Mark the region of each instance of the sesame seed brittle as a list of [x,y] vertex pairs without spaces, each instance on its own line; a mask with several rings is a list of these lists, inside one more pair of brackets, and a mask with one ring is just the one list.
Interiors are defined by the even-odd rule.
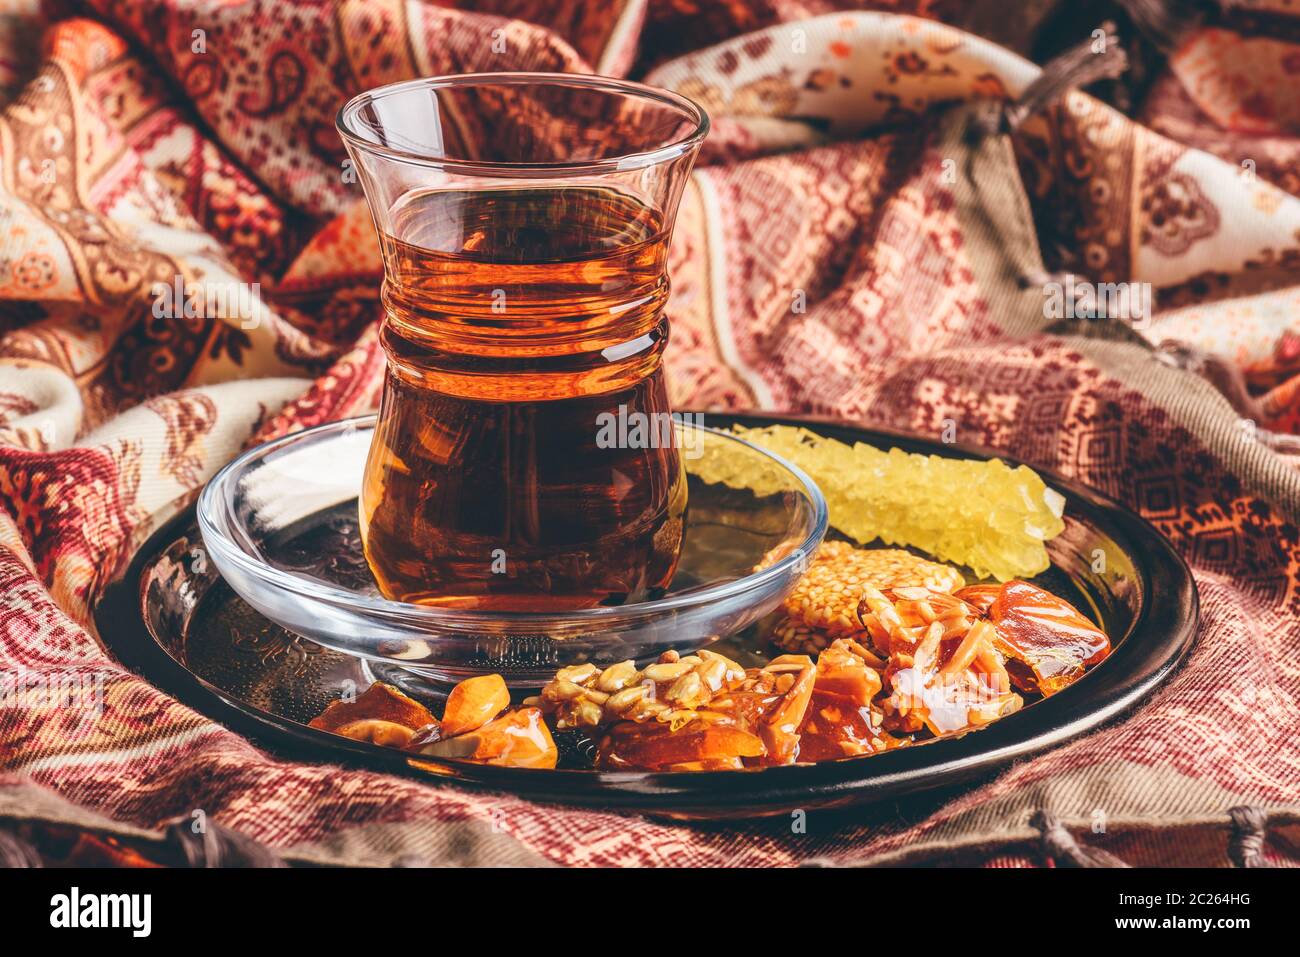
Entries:
[[[932,562],[900,549],[859,549],[843,542],[825,542],[783,604],[790,621],[833,637],[857,634],[869,628],[858,615],[863,588],[873,587],[879,590],[920,589],[928,593],[950,593],[966,585],[963,573],[951,566]],[[810,636],[787,630],[777,641],[780,647],[795,651],[808,647]]]

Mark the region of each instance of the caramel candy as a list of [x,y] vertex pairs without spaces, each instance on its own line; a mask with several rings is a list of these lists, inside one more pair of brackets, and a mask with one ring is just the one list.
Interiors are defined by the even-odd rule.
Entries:
[[995,630],[994,646],[1005,657],[1008,674],[1017,688],[1050,696],[1078,680],[1088,668],[1104,660],[1111,652],[1110,640],[1101,630],[1066,601],[1028,582],[1011,580],[1005,584],[988,608],[987,615]]
[[456,685],[448,697],[442,721],[442,732],[444,737],[451,737],[480,728],[505,710],[510,704],[509,692],[504,680],[500,675],[492,674],[465,679]]

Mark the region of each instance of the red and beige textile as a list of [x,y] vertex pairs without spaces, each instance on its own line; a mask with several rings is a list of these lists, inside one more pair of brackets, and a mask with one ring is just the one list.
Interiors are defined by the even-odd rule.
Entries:
[[[1270,860],[1293,863],[1300,843],[1300,475],[1283,452],[1300,425],[1300,22],[1284,0],[1252,0],[1183,39],[1132,118],[1075,91],[1005,135],[969,139],[963,122],[990,102],[1016,98],[1040,73],[1031,61],[957,27],[977,1],[841,4],[826,0],[461,0],[88,0],[82,3],[11,0],[0,11],[0,673],[7,682],[102,681],[103,707],[89,716],[10,694],[0,700],[0,813],[144,834],[198,811],[297,860],[379,864],[403,855],[474,862],[615,865],[791,865],[808,859],[1033,864],[1031,814],[1044,808],[1132,864],[1226,864],[1227,808],[1248,803],[1271,812]],[[332,122],[340,103],[362,89],[413,76],[503,68],[628,74],[694,97],[711,112],[715,128],[686,192],[672,247],[670,377],[677,407],[811,412],[938,435],[952,421],[960,438],[1072,476],[1126,502],[1168,534],[1194,568],[1202,600],[1201,636],[1191,662],[1129,719],[963,790],[809,821],[692,827],[275,759],[122,668],[90,619],[97,597],[152,528],[151,514],[195,489],[249,441],[373,409],[384,361],[375,333],[380,265],[371,223]],[[1080,281],[1151,284],[1155,313],[1130,336],[1107,336],[1045,309],[1041,250],[1064,251]],[[156,309],[158,285],[230,284],[248,291],[221,319]],[[1187,364],[1245,382],[1231,401]]]

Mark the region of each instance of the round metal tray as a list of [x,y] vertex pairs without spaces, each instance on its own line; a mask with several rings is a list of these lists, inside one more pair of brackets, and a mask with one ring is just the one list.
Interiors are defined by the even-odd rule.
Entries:
[[[509,792],[542,801],[621,808],[681,819],[742,818],[870,802],[960,783],[1088,732],[1135,707],[1185,659],[1194,642],[1198,600],[1191,573],[1169,543],[1147,521],[1091,490],[1041,470],[1045,482],[1065,497],[1066,531],[1048,545],[1053,567],[1034,581],[1069,600],[1105,627],[1115,648],[1111,656],[1079,682],[980,731],[874,755],[818,763],[740,771],[658,773],[515,769],[417,757],[313,729],[306,724],[347,687],[364,688],[373,678],[361,659],[316,645],[269,622],[240,600],[222,581],[203,550],[192,507],[177,511],[140,549],[121,578],[110,587],[94,612],[100,635],[125,663],[195,708],[285,757],[344,763]],[[709,414],[708,426],[801,423],[828,437],[953,457],[991,457],[990,452],[822,420],[774,416]],[[747,665],[762,662],[767,652],[761,623],[717,646]],[[699,526],[726,531],[725,508]]]

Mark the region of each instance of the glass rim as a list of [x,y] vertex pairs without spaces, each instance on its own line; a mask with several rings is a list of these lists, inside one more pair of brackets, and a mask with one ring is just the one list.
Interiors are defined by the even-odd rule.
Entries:
[[[707,112],[701,106],[682,94],[627,80],[592,74],[517,71],[513,72],[482,72],[433,76],[390,83],[361,93],[346,101],[336,114],[335,126],[346,145],[396,161],[448,171],[481,175],[535,173],[539,175],[582,172],[609,172],[642,169],[675,159],[698,147],[709,132],[710,122]],[[669,143],[651,149],[592,160],[549,162],[490,161],[438,157],[425,152],[403,149],[376,143],[359,134],[353,121],[362,107],[382,98],[420,88],[433,90],[492,85],[531,85],[535,84],[586,89],[653,101],[681,112],[694,125],[690,131]]]

